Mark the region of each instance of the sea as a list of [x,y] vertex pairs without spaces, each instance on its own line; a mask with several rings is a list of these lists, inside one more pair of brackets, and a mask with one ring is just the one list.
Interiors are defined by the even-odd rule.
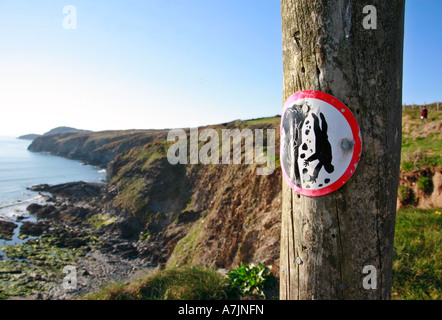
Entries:
[[[0,137],[0,220],[11,221],[19,225],[24,221],[28,221],[35,222],[36,219],[26,211],[26,207],[32,203],[44,203],[44,196],[40,193],[29,190],[28,188],[34,185],[41,184],[55,185],[69,182],[80,181],[99,183],[105,183],[106,175],[106,170],[95,166],[86,165],[80,161],[68,159],[44,153],[37,153],[26,150],[32,141],[19,139],[12,137]],[[12,240],[0,239],[0,248],[5,245],[16,244],[22,242],[18,237],[18,228],[17,228]]]

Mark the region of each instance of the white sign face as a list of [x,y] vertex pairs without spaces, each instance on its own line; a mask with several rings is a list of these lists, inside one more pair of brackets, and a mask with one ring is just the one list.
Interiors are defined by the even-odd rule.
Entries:
[[289,98],[284,105],[281,121],[281,164],[284,177],[290,187],[298,193],[309,196],[320,196],[333,192],[342,186],[354,172],[360,159],[361,147],[360,131],[355,118],[349,109],[341,102],[335,98],[323,92],[309,90],[296,93]]

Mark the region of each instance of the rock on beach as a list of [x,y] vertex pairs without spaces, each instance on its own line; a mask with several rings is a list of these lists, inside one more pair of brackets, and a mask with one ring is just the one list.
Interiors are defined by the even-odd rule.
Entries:
[[14,233],[14,229],[17,228],[18,225],[12,222],[0,220],[0,239],[11,240],[12,237]]

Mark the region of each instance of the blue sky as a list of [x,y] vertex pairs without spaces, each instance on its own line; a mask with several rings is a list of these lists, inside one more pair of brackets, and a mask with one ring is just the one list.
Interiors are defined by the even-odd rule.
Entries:
[[406,0],[404,47],[403,104],[419,104],[436,102],[437,101],[442,102],[442,1],[438,0]]
[[[279,0],[93,0],[0,0],[0,109],[0,135],[16,135],[30,133],[43,133],[54,127],[63,125],[92,130],[188,127],[219,123],[236,119],[247,119],[279,114],[282,106],[282,62],[280,10]],[[404,63],[404,104],[442,101],[442,65],[439,58],[442,47],[442,29],[441,24],[442,0],[407,0]],[[77,11],[77,30],[63,29],[63,21],[67,15],[62,12],[65,5],[74,5]]]

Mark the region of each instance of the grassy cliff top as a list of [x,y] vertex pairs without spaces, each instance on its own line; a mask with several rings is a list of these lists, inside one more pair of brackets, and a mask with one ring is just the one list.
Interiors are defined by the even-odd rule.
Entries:
[[420,119],[420,109],[414,110],[404,110],[402,120],[402,140],[401,163],[401,170],[406,171],[417,170],[423,167],[430,166],[442,166],[442,111],[430,110],[428,115],[428,119],[424,120]]

